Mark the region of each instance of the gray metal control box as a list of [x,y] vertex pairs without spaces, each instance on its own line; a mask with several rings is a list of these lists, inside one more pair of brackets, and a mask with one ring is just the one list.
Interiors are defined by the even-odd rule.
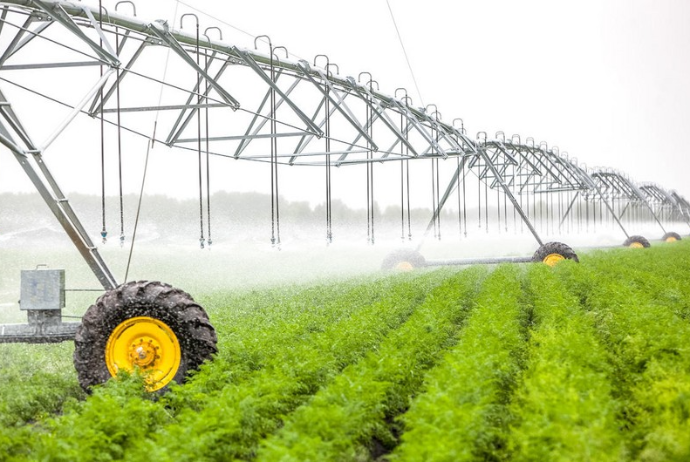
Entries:
[[61,269],[38,269],[34,270],[21,270],[21,276],[20,299],[20,309],[25,310],[61,310],[65,305],[65,271]]

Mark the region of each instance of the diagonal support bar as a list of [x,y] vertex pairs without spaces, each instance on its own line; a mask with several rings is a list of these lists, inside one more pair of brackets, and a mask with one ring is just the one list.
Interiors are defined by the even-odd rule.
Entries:
[[[387,114],[379,102],[366,87],[357,85],[353,78],[349,77],[347,80],[351,88],[362,97],[361,99],[376,113],[378,114],[385,125],[394,133],[398,140],[406,146],[413,154],[415,157],[419,154],[397,127]],[[388,156],[388,154],[384,154],[384,158]]]
[[248,52],[241,50],[233,46],[233,50],[255,73],[281,97],[302,121],[307,127],[310,132],[321,138],[324,134],[303,111],[278,87],[251,56]]
[[526,214],[510,190],[510,189],[491,161],[483,148],[479,148],[479,154],[483,159],[488,167],[497,179],[499,184],[528,228],[540,246],[543,245],[543,242]]
[[444,156],[446,153],[443,149],[425,129],[418,118],[414,116],[410,110],[404,105],[400,102],[396,100],[393,100],[394,103],[411,123],[414,128],[421,134],[425,141],[429,143],[431,147],[435,148],[439,152],[441,152]]
[[227,103],[235,110],[240,107],[240,103],[233,97],[213,78],[192,59],[182,46],[169,31],[167,23],[150,23],[149,30],[169,46],[171,50],[177,54],[181,58],[201,76],[208,81],[209,85],[215,89],[223,99]]
[[115,81],[104,95],[101,103],[100,96],[95,98],[94,99],[90,108],[88,111],[89,115],[93,116],[102,111],[104,106],[116,91],[118,85],[120,85],[125,77],[129,72],[129,70],[140,56],[149,42],[143,41],[139,47],[135,52],[124,68],[120,71],[119,75]]
[[111,75],[115,72],[115,68],[109,68],[103,75],[96,84],[86,95],[79,104],[76,105],[68,116],[52,134],[48,137],[40,148],[40,152],[44,152],[66,128],[83,109],[86,105],[103,86]]
[[[379,150],[376,144],[364,130],[362,126],[357,120],[351,112],[344,101],[343,97],[339,95],[325,75],[319,71],[319,74],[323,80],[325,86],[328,87],[328,91],[318,82],[314,78],[311,74],[307,63],[303,62],[299,62],[301,69],[302,67],[303,74],[321,93],[325,97],[329,100],[358,133],[359,132],[371,145],[373,150]],[[337,100],[333,98],[332,94],[336,94]]]
[[10,150],[53,214],[66,232],[101,284],[107,290],[117,287],[117,282],[83,227],[76,214],[58,186],[40,154],[36,152],[31,153],[43,176],[39,174],[30,162],[28,153],[18,146],[9,134],[3,122],[0,120],[0,143]]
[[70,15],[65,12],[61,5],[56,5],[52,8],[46,3],[40,0],[32,0],[33,3],[54,20],[60,24],[75,35],[91,48],[101,59],[108,63],[111,67],[115,68],[120,66],[120,62],[117,56],[110,49],[106,50],[101,46],[90,39],[72,19]]

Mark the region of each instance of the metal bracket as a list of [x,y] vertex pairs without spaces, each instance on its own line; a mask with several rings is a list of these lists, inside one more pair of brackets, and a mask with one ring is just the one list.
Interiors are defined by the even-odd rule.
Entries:
[[233,47],[233,51],[252,69],[259,75],[261,79],[275,91],[279,95],[283,98],[288,105],[303,122],[307,126],[307,130],[319,138],[323,137],[323,132],[319,129],[307,115],[303,113],[301,109],[281,90],[261,68],[255,60],[251,57],[250,53],[239,49],[237,47]]
[[[104,61],[111,67],[116,68],[120,66],[120,61],[114,53],[107,42],[105,42],[108,50],[103,49],[103,47],[91,40],[79,27],[72,19],[72,17],[58,4],[51,8],[41,0],[30,0],[37,6],[54,20],[62,25],[83,41]],[[83,10],[88,16],[87,10],[84,6]],[[99,27],[97,29],[102,34]]]

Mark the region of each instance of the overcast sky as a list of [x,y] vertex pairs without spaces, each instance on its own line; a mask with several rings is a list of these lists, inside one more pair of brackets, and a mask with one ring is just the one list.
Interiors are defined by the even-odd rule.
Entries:
[[[653,181],[690,199],[690,163],[686,141],[690,118],[690,3],[685,0],[606,0],[560,1],[548,0],[414,1],[389,0],[418,85],[414,84],[386,0],[352,0],[345,2],[328,2],[321,0],[270,0],[234,1],[188,0],[184,2],[166,1],[138,1],[136,6],[139,19],[166,19],[177,29],[182,13],[197,12],[202,28],[220,26],[224,41],[253,49],[253,35],[269,34],[274,46],[285,45],[293,56],[311,61],[316,54],[327,54],[344,76],[370,71],[383,93],[393,94],[398,87],[406,87],[416,106],[435,104],[445,121],[462,118],[470,135],[482,130],[492,137],[497,130],[557,146],[587,165],[613,167],[626,172],[636,181]],[[62,174],[62,187],[67,191],[79,191],[88,184]],[[0,169],[0,190],[31,189],[27,186],[15,186]],[[250,189],[252,182],[237,177],[234,186],[242,190]],[[103,5],[113,11],[115,2],[103,1]],[[120,13],[130,12],[128,5],[120,5]],[[158,193],[170,186],[152,187]],[[296,200],[305,198],[293,189]],[[287,186],[282,192],[288,196],[291,190]],[[0,159],[9,163],[7,152]],[[341,187],[333,195],[344,194]]]

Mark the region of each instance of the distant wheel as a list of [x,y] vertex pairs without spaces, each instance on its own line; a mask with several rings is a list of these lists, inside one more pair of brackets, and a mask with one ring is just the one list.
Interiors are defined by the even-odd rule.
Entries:
[[75,339],[74,363],[80,384],[86,390],[95,385],[103,383],[122,370],[133,371],[136,367],[145,374],[147,391],[153,392],[164,389],[171,381],[182,383],[187,372],[197,368],[217,352],[217,336],[204,310],[185,292],[160,282],[139,281],[126,283],[105,293],[87,310],[77,331]]
[[665,242],[674,242],[678,241],[682,239],[680,235],[678,233],[672,232],[667,232],[661,239]]
[[637,248],[648,248],[651,246],[649,242],[646,238],[642,236],[634,235],[625,240],[623,244],[624,247]]
[[578,256],[571,247],[563,243],[557,242],[549,242],[539,247],[532,257],[532,262],[541,262],[549,266],[554,266],[559,262],[567,259],[579,262]]
[[382,269],[387,270],[394,270],[406,272],[426,265],[426,260],[417,250],[400,249],[391,253],[383,260]]

